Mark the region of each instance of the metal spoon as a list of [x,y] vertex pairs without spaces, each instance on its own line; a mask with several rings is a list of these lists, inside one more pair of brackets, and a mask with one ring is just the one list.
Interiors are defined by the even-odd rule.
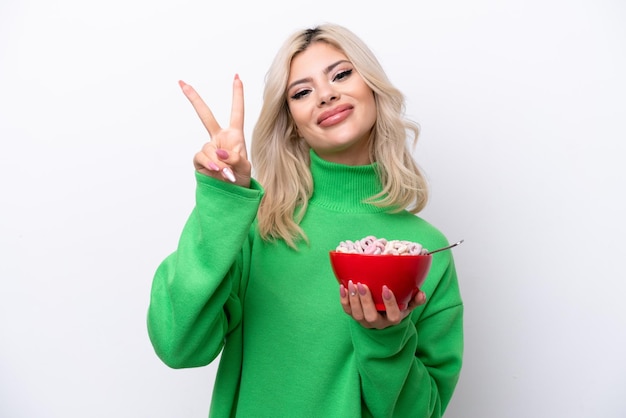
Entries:
[[464,242],[463,238],[462,240],[459,241],[455,243],[445,247],[431,251],[427,252],[426,255],[430,255],[434,253],[449,249],[454,247]]

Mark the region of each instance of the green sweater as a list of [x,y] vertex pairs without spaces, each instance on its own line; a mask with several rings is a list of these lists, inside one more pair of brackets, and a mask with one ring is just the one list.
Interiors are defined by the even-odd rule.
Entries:
[[339,288],[330,265],[328,252],[345,239],[355,240],[370,235],[418,242],[430,249],[446,246],[447,241],[441,232],[421,218],[406,212],[391,214],[361,201],[381,190],[374,166],[347,166],[326,162],[311,152],[311,166],[315,187],[306,215],[301,224],[309,239],[295,251],[282,242],[263,242],[256,231],[255,217],[263,191],[255,180],[248,189],[197,174],[196,205],[182,233],[177,250],[162,262],[155,274],[148,313],[148,331],[156,353],[169,367],[178,368],[205,366],[221,354],[210,410],[210,417],[292,418],[409,417],[441,417],[450,399],[461,371],[463,344],[463,309],[451,250],[434,254],[431,270],[422,289],[427,294],[428,301],[399,324],[382,330],[366,329],[343,312],[339,300]]

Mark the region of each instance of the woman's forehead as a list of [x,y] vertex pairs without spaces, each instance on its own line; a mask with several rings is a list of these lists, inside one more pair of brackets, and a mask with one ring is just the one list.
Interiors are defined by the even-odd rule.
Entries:
[[326,72],[330,66],[339,61],[348,61],[347,56],[340,50],[334,46],[324,42],[315,42],[310,45],[303,51],[299,53],[292,59],[290,67],[290,80],[309,77],[316,74]]

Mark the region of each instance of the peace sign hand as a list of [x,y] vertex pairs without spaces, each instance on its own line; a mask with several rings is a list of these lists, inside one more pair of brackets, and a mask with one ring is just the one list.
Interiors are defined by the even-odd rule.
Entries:
[[244,121],[244,108],[243,85],[237,74],[233,82],[233,91],[230,124],[227,128],[222,128],[217,122],[210,109],[198,94],[193,87],[182,81],[179,84],[183,92],[194,108],[211,138],[194,157],[193,163],[196,170],[205,175],[222,180],[226,180],[244,187],[250,187],[251,165],[248,159],[243,129]]

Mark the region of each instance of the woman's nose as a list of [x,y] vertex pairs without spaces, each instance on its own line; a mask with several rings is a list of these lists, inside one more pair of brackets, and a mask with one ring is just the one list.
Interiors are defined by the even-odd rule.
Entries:
[[319,105],[321,106],[326,105],[337,100],[339,98],[339,94],[334,90],[332,85],[329,85],[321,91],[319,91]]
[[338,96],[334,95],[328,95],[323,97],[322,97],[320,101],[320,105],[325,105],[336,100]]

